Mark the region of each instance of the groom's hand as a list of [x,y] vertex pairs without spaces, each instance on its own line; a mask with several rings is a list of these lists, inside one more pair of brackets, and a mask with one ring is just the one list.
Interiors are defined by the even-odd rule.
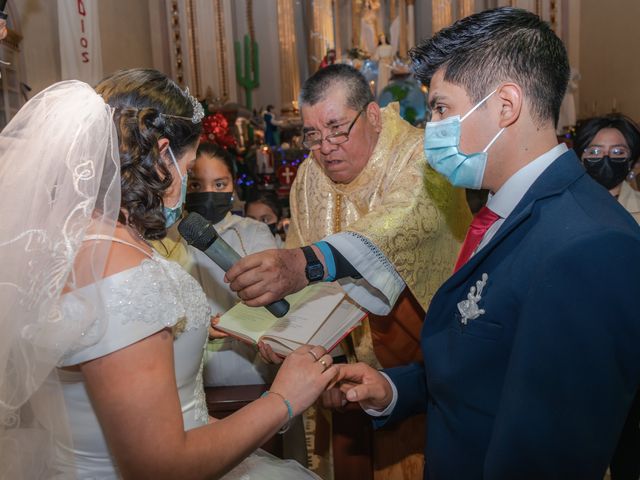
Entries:
[[334,385],[323,394],[323,404],[330,408],[342,408],[349,402],[358,402],[363,409],[372,409],[382,411],[392,402],[393,392],[390,383],[379,371],[363,363],[336,365],[339,374],[335,377]]

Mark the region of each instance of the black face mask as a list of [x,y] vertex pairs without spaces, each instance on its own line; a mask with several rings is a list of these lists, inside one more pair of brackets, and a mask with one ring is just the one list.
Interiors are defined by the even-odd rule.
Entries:
[[231,209],[233,200],[233,192],[195,192],[186,194],[185,209],[189,212],[195,212],[201,215],[206,219],[214,224],[216,224],[222,220]]
[[591,177],[608,190],[610,190],[624,181],[630,170],[630,164],[629,159],[611,159],[608,155],[601,158],[586,158],[582,161],[587,172]]

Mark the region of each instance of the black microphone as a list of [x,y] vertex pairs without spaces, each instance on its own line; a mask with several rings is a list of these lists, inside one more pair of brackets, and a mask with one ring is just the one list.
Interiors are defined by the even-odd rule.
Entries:
[[[195,212],[192,212],[178,224],[178,230],[182,237],[191,245],[203,252],[212,260],[226,272],[241,258],[239,254],[219,236],[212,224],[199,214]],[[278,318],[283,317],[289,311],[290,305],[286,300],[282,299],[265,306],[268,311]]]

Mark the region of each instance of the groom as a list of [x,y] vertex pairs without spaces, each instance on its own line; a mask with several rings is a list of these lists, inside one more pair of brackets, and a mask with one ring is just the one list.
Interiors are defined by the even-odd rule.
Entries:
[[609,194],[585,173],[574,153],[557,142],[554,128],[570,71],[563,44],[543,21],[529,12],[505,7],[472,15],[443,30],[412,52],[415,71],[428,88],[433,120],[426,128],[425,151],[430,164],[456,186],[489,189],[493,194],[471,224],[454,273],[433,297],[420,337],[424,361],[380,372],[364,364],[342,365],[339,375],[340,389],[331,390],[325,399],[334,406],[358,401],[380,427],[421,412],[428,412],[425,479],[603,479],[640,378],[640,324],[637,301],[640,283],[640,228]]

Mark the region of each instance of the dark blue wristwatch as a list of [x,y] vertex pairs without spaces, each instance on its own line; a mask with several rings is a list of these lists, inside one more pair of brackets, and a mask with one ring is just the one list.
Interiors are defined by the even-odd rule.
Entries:
[[318,259],[313,249],[309,246],[301,247],[306,260],[305,274],[307,279],[310,283],[321,281],[324,277],[324,268],[322,264]]

